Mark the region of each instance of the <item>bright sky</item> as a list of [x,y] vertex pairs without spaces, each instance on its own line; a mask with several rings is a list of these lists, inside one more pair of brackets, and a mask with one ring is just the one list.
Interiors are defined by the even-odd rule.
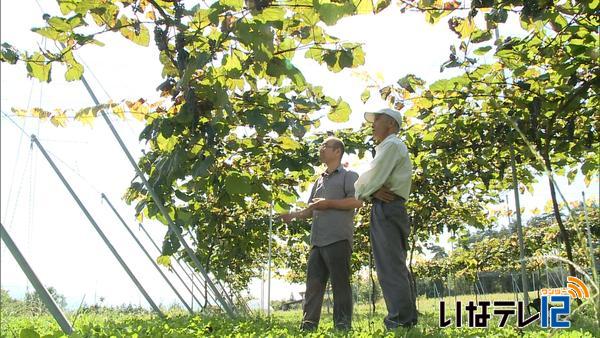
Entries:
[[[76,308],[82,300],[90,305],[103,296],[106,304],[116,305],[129,303],[145,305],[145,301],[98,236],[41,154],[11,121],[1,116],[1,220],[44,284],[55,288],[66,296],[71,308]],[[101,228],[157,303],[167,304],[178,303],[176,297],[160,277],[105,203],[101,203],[100,193],[104,192],[153,256],[158,255],[137,226],[133,209],[120,200],[134,175],[134,171],[104,122],[99,118],[92,129],[73,122],[64,130],[31,118],[21,120],[13,116],[14,121],[29,134],[36,134]],[[387,85],[408,73],[413,73],[430,82],[440,77],[439,66],[448,57],[450,41],[456,39],[443,22],[436,26],[427,25],[419,14],[412,13],[401,15],[395,5],[376,16],[364,16],[345,19],[329,31],[345,40],[363,42],[367,63],[362,69],[375,77],[379,74]],[[85,75],[100,101],[145,98],[157,98],[156,86],[161,82],[161,69],[155,47],[139,47],[119,36],[106,34],[100,38],[108,46],[83,48],[77,55],[86,63]],[[43,84],[27,78],[24,64],[13,66],[1,63],[1,110],[11,116],[10,107],[79,108],[93,105],[81,82],[66,83],[63,70],[55,66],[50,84]],[[353,108],[351,121],[343,125],[325,124],[325,128],[361,125],[363,111],[382,107],[374,92],[371,100],[364,104],[359,99],[366,84],[350,71],[334,74],[313,62],[298,59],[297,64],[310,82],[324,86],[325,93],[334,97],[342,96]],[[0,2],[2,42],[8,42],[19,48],[31,50],[47,43],[29,29],[43,24],[42,14],[34,0]],[[0,284],[14,297],[21,297],[31,286],[2,242]],[[135,158],[139,157],[142,146],[137,140],[143,125],[135,121],[122,122],[113,120],[117,129]],[[542,208],[550,196],[544,179],[533,196],[523,196],[522,205],[528,210]],[[274,280],[271,299],[287,299],[293,291],[296,298],[303,287]],[[580,177],[569,188],[565,179],[558,179],[559,185],[568,200],[579,200],[584,186]],[[160,243],[166,230],[164,225],[152,222],[144,224],[156,242]],[[40,3],[49,14],[58,14],[57,2],[47,0]],[[257,280],[250,285],[249,292],[259,301],[261,294],[261,283]],[[171,281],[187,299],[191,298],[176,278]],[[587,195],[598,195],[598,180],[588,188]]]

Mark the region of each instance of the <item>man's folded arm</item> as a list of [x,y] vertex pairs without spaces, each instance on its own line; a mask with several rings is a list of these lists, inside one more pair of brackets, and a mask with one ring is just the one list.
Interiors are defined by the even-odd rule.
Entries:
[[336,209],[347,210],[356,209],[362,207],[363,202],[359,200],[354,197],[348,197],[348,198],[336,200],[329,200],[329,207],[332,209]]
[[369,169],[364,173],[361,176],[356,183],[355,187],[356,189],[356,198],[362,200],[370,200],[372,194],[379,190],[385,183],[392,171],[395,165],[395,161],[388,159],[393,158],[393,155],[385,155],[388,153],[396,151],[396,147],[392,144],[388,144],[377,153],[371,164]]

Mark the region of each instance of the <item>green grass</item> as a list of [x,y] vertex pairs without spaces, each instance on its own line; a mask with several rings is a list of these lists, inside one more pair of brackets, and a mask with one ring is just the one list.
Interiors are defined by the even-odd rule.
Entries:
[[[302,315],[301,310],[275,311],[270,319],[260,315],[248,318],[229,319],[222,315],[203,315],[189,316],[179,311],[170,311],[166,322],[149,313],[142,314],[112,311],[90,314],[82,314],[77,317],[74,325],[76,332],[70,337],[200,337],[204,336],[223,337],[286,337],[290,336],[329,337],[343,336],[356,337],[551,337],[600,337],[600,331],[593,320],[595,316],[590,305],[585,306],[572,317],[572,328],[557,330],[540,329],[538,321],[519,331],[512,321],[504,328],[497,328],[498,320],[492,320],[489,329],[452,328],[441,329],[438,325],[438,299],[419,299],[419,310],[422,314],[416,327],[410,330],[385,331],[382,322],[386,309],[382,302],[376,303],[376,312],[372,314],[370,305],[356,305],[353,320],[353,330],[349,333],[338,332],[333,328],[332,315],[323,307],[321,324],[318,330],[310,334],[301,333],[298,328]],[[0,337],[60,337],[64,336],[52,318],[48,315],[33,317],[3,315],[0,321]],[[514,300],[514,294],[497,294],[485,296],[482,300]],[[468,296],[459,296],[460,300],[467,301],[475,298]],[[454,303],[454,297],[446,298],[447,304]],[[75,320],[71,314],[69,320]]]

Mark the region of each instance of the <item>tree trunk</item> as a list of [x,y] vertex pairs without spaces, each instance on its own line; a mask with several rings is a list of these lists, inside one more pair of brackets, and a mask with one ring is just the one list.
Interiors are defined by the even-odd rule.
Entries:
[[[410,290],[415,300],[417,299],[416,279],[412,269],[412,264],[414,251],[416,246],[416,240],[417,224],[415,224],[415,226],[411,229],[412,231],[411,245],[409,261],[409,266],[408,266],[410,273],[411,281],[411,290]],[[418,311],[418,306],[417,309]]]
[[[573,257],[570,237],[564,225],[561,217],[556,195],[554,184],[551,177],[548,177],[551,195],[554,215],[559,227],[562,240],[565,244],[566,254],[569,261],[574,263]],[[572,276],[576,276],[576,271],[573,265],[569,264],[568,266],[569,270],[569,274]],[[549,163],[546,163],[549,174],[550,172]]]

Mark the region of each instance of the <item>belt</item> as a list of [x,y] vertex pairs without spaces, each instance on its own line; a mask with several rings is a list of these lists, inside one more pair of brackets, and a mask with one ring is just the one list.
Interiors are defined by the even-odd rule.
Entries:
[[406,199],[403,197],[399,195],[395,194],[394,195],[394,200],[401,200],[402,202],[406,202]]
[[394,194],[396,200],[401,200],[402,202],[406,202],[406,198],[403,197],[399,195]]
[[[393,201],[400,200],[402,202],[406,202],[406,199],[403,197],[394,193],[393,196],[394,196]],[[372,198],[372,202],[380,201],[381,203],[381,201],[376,198]]]

